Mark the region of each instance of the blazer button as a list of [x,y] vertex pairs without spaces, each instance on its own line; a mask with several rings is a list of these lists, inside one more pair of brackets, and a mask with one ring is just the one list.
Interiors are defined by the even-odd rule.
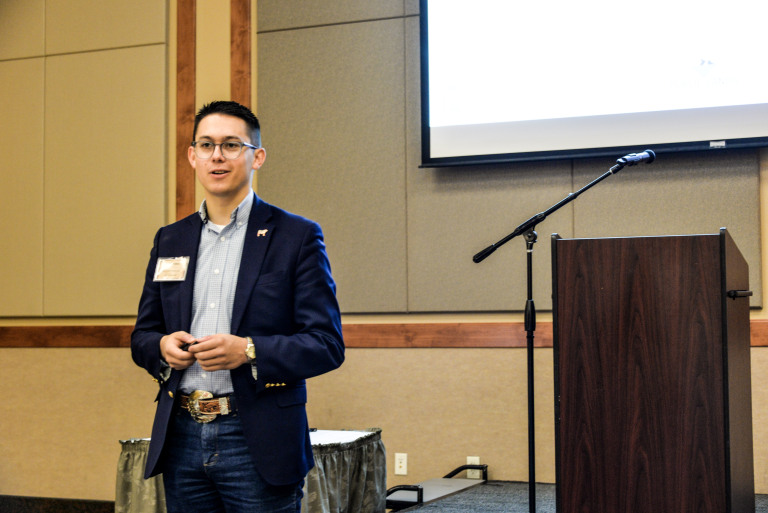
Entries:
[[169,391],[168,394],[171,399],[173,399],[174,395],[173,396],[173,392]]

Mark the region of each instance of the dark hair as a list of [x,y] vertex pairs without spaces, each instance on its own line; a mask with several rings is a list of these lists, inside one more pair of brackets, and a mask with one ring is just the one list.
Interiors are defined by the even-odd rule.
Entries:
[[193,136],[193,140],[195,139],[198,126],[202,119],[212,114],[222,114],[236,117],[244,120],[251,133],[251,144],[261,147],[260,125],[257,118],[250,109],[234,101],[213,101],[203,106],[198,112],[194,121]]

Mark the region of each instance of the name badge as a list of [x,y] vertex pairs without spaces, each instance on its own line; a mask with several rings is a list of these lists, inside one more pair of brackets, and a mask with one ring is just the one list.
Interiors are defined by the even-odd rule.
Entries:
[[158,258],[154,275],[154,282],[171,281],[184,281],[186,277],[188,265],[190,257],[186,256],[182,257]]

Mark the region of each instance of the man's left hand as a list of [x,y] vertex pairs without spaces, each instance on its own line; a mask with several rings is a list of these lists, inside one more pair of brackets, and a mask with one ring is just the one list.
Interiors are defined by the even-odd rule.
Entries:
[[229,370],[234,369],[248,361],[245,351],[248,341],[244,338],[228,334],[218,334],[200,338],[196,344],[190,346],[188,350],[195,357],[202,369],[209,372],[219,370]]

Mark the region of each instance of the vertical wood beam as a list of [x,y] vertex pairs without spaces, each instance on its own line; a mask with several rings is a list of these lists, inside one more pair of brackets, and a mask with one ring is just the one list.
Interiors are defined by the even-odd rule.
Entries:
[[231,0],[231,27],[230,34],[231,40],[230,61],[231,99],[250,108],[251,102],[251,0]]
[[[193,128],[196,109],[196,0],[177,0],[177,90],[176,113],[176,218],[180,219],[195,211],[195,175],[190,171],[187,159],[187,153]],[[231,99],[251,108],[251,0],[230,0],[230,65]]]
[[177,58],[176,81],[177,94],[176,101],[176,219],[180,219],[194,212],[195,208],[195,174],[190,170],[187,154],[194,124],[195,106],[196,60],[196,0],[177,0]]

